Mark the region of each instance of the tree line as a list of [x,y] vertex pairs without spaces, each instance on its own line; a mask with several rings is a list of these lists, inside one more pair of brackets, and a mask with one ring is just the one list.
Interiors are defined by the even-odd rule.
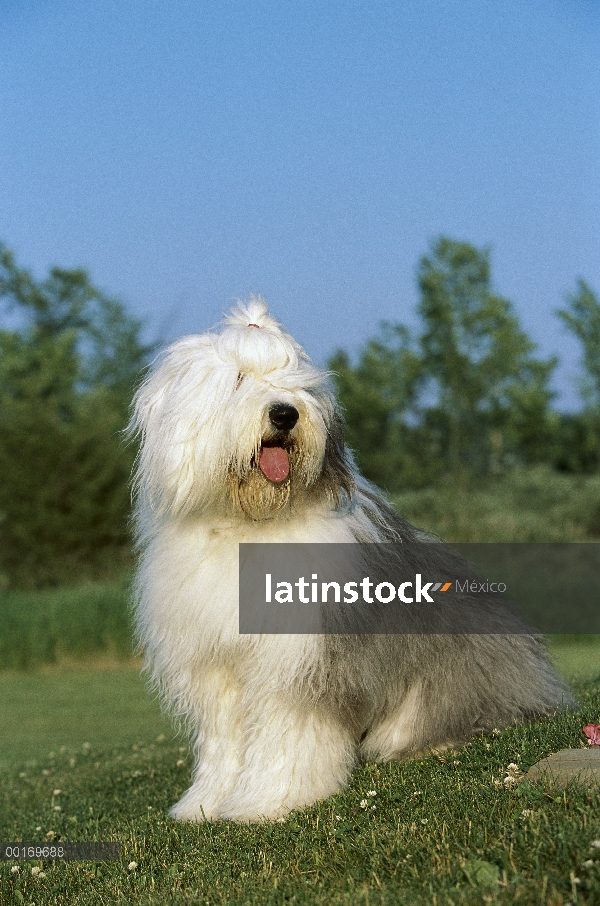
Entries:
[[492,291],[489,252],[442,236],[420,260],[418,272],[420,330],[411,332],[400,324],[385,324],[379,336],[367,342],[354,365],[346,351],[341,350],[328,361],[346,415],[348,440],[365,475],[390,492],[445,482],[464,482],[468,477],[493,475],[516,466],[525,466],[545,462],[560,471],[590,473],[600,468],[600,302],[582,279],[556,315],[582,345],[581,410],[573,413],[560,413],[553,407],[556,395],[550,385],[559,357],[541,358],[521,325],[512,304]]
[[128,315],[124,306],[95,289],[85,271],[54,268],[44,281],[36,281],[28,271],[18,267],[10,250],[0,245],[0,299],[4,304],[4,319],[11,327],[0,331],[0,584],[33,587],[111,575],[123,570],[129,556],[128,514],[130,505],[128,484],[135,451],[124,443],[120,432],[126,423],[134,386],[152,349],[141,340],[141,323]]
[[[364,474],[388,491],[489,476],[517,466],[545,462],[562,471],[595,472],[600,466],[600,302],[582,280],[557,315],[580,342],[582,350],[581,411],[568,414],[556,412],[551,381],[558,359],[539,357],[509,301],[492,291],[489,251],[443,237],[436,241],[418,265],[419,331],[388,323],[361,351],[355,364],[343,349],[328,361],[347,420],[348,441]],[[0,243],[0,298],[5,326],[0,331],[0,586],[40,586],[116,574],[129,564],[129,477],[136,451],[122,436],[136,382],[158,345],[143,342],[142,323],[129,315],[124,305],[96,290],[85,271],[54,268],[43,281],[18,265],[10,251]]]

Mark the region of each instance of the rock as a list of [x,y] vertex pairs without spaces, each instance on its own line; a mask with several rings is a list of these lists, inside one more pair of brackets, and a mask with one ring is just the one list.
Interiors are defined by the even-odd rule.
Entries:
[[572,781],[585,788],[600,787],[600,746],[586,749],[565,749],[542,760],[531,767],[525,776],[528,781],[544,781],[551,785],[564,788]]

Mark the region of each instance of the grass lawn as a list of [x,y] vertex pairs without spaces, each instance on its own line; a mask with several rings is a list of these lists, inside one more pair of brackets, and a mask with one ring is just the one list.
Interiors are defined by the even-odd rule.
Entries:
[[560,673],[570,682],[575,682],[600,677],[600,640],[597,636],[579,637],[564,637],[559,641],[550,641],[550,649],[555,665]]
[[[360,766],[346,792],[292,815],[284,822],[251,827],[221,821],[210,825],[177,824],[166,817],[166,811],[188,785],[191,762],[181,740],[176,739],[145,691],[137,665],[40,669],[30,673],[0,673],[0,838],[4,841],[115,840],[121,843],[121,860],[114,862],[21,862],[13,873],[14,862],[0,862],[0,903],[45,906],[117,904],[341,904],[533,904],[559,906],[600,903],[600,850],[590,847],[600,836],[600,795],[573,788],[561,794],[525,782],[508,789],[502,784],[510,762],[523,768],[562,747],[583,745],[582,724],[600,721],[600,683],[589,678],[600,673],[600,642],[580,640],[554,642],[557,663],[567,677],[576,677],[581,710],[527,727],[512,728],[454,752],[402,764]],[[36,864],[44,875],[31,876]]]
[[138,663],[116,663],[93,667],[39,668],[31,672],[15,671],[0,673],[0,766],[46,757],[52,751],[59,752],[60,748],[79,749],[87,741],[96,749],[151,740],[161,733],[173,738],[172,727],[162,716],[156,702],[146,691]]

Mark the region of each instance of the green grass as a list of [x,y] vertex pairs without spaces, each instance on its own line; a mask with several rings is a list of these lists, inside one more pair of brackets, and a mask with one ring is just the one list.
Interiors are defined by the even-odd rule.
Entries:
[[596,635],[588,636],[571,636],[551,637],[549,646],[556,668],[570,682],[580,682],[595,678],[600,676],[600,638]]
[[85,660],[100,654],[121,658],[130,658],[132,654],[132,628],[129,604],[129,578],[125,577],[120,582],[104,583],[90,583],[78,586],[28,592],[11,590],[0,592],[0,668],[27,668],[43,664],[63,663],[72,660]]
[[[600,679],[578,683],[580,710],[530,726],[512,728],[451,753],[401,764],[359,766],[347,791],[271,825],[241,826],[226,821],[203,825],[173,823],[165,813],[189,784],[191,761],[181,739],[174,739],[145,691],[134,664],[128,667],[10,672],[0,676],[0,840],[116,840],[122,845],[119,862],[21,862],[18,875],[11,874],[12,862],[0,863],[0,903],[48,906],[140,903],[155,906],[167,904],[416,904],[559,904],[600,902],[600,864],[589,844],[600,837],[600,795],[572,788],[563,795],[523,782],[514,789],[495,788],[511,761],[526,766],[563,747],[583,745],[582,725],[600,720]],[[568,676],[597,673],[600,641],[556,640],[552,645]],[[43,879],[30,875],[36,864],[46,873]],[[19,719],[19,739],[8,740]]]
[[75,751],[88,741],[97,749],[120,744],[129,745],[164,734],[173,738],[172,728],[161,714],[155,699],[148,694],[138,663],[115,663],[94,667],[47,668],[28,672],[14,671],[0,673],[0,767],[46,757],[53,751],[58,753],[62,746]]

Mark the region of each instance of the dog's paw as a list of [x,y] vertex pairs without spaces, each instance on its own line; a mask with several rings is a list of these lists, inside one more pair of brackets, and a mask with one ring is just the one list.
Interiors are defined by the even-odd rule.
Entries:
[[180,821],[191,821],[198,822],[211,821],[221,817],[220,810],[217,803],[209,797],[201,794],[194,794],[192,789],[187,791],[179,802],[172,806],[169,812],[169,816],[174,819]]
[[257,823],[282,820],[286,819],[294,809],[312,804],[316,799],[307,801],[306,797],[293,801],[287,796],[284,802],[279,798],[270,799],[266,796],[260,797],[250,794],[234,793],[222,802],[219,809],[220,819],[248,823]]

